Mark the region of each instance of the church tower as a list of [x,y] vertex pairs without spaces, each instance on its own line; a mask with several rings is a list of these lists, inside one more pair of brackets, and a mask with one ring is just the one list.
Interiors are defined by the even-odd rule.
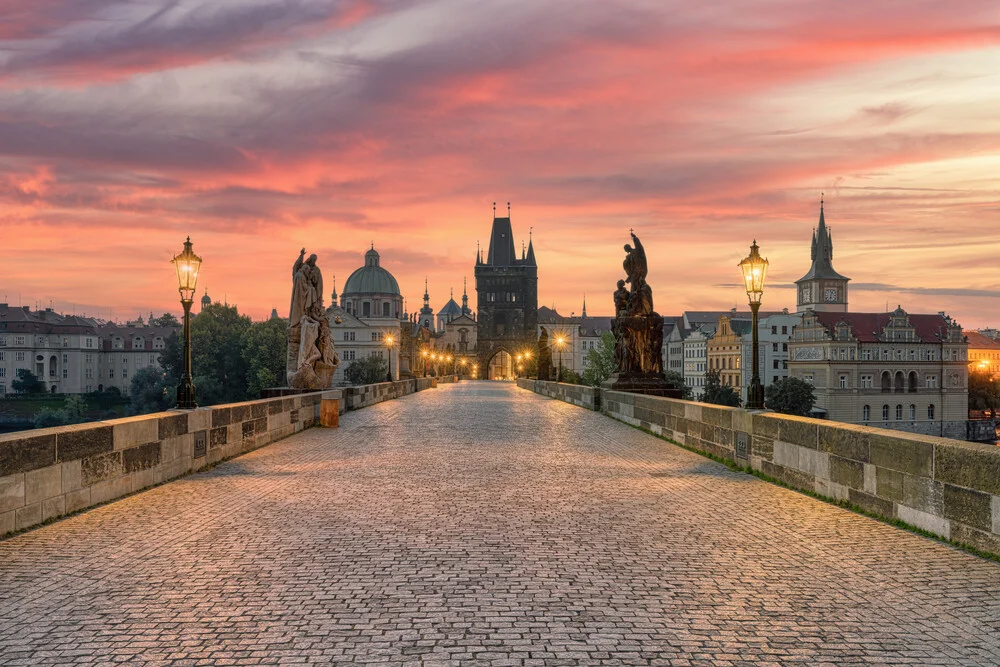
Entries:
[[[537,289],[537,268],[532,239],[519,259],[516,252],[508,203],[508,217],[497,217],[495,208],[489,245],[485,262],[481,253],[477,255],[475,274],[477,297],[477,348],[480,368],[485,372],[493,361],[496,368],[504,368],[496,376],[510,377],[510,365],[514,356],[526,349],[534,349],[537,342],[538,314]],[[480,377],[493,377],[483,373]]]
[[812,264],[807,274],[795,282],[797,289],[797,312],[804,312],[809,309],[819,312],[848,312],[848,283],[850,279],[836,272],[832,265],[833,252],[832,237],[825,223],[824,206],[822,198],[818,227],[814,230],[811,254]]
[[423,306],[420,310],[418,318],[419,325],[424,327],[433,332],[435,330],[434,319],[434,314],[429,302],[430,302],[427,279],[425,277],[425,291],[423,297]]

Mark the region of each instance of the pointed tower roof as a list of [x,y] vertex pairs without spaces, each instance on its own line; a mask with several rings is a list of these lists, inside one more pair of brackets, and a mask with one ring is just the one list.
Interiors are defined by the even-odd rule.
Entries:
[[582,311],[582,316],[583,318],[587,318],[586,296],[584,293]]
[[512,266],[517,260],[510,217],[498,218],[494,217],[487,257],[487,264],[494,266]]
[[333,280],[333,287],[331,295],[331,305],[337,305],[338,296],[336,286],[336,278],[335,274],[332,276]]
[[811,254],[812,264],[807,274],[795,282],[820,279],[851,280],[834,270],[832,263],[833,251],[832,238],[825,222],[824,205],[823,199],[821,197],[821,206],[818,226],[813,234]]
[[433,312],[429,304],[429,295],[427,279],[425,276],[425,291],[423,297],[423,305],[420,311],[419,311],[421,315],[433,315]]
[[471,315],[471,310],[468,304],[467,283],[467,278],[463,278],[463,288],[462,305],[461,310],[463,315]]

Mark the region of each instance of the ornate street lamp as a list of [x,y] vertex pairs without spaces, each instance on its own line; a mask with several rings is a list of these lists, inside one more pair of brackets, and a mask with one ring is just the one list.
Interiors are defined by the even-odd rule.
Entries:
[[743,276],[752,314],[752,378],[748,389],[746,409],[764,409],[764,391],[759,374],[758,316],[769,261],[760,256],[758,246],[755,240],[750,248],[750,254],[739,263]]
[[422,349],[422,377],[426,377],[427,371],[426,367],[427,363],[427,359],[429,355],[428,349]]
[[195,388],[192,381],[190,323],[190,313],[202,259],[193,253],[190,237],[186,238],[183,251],[173,258],[172,262],[175,266],[184,314],[183,327],[183,371],[177,391],[177,408],[182,409],[193,409],[197,407],[195,399]]
[[562,351],[564,346],[565,346],[566,340],[564,336],[559,335],[554,339],[554,343],[559,351],[558,360],[557,379],[557,383],[561,381],[562,355]]
[[387,349],[388,361],[388,368],[387,381],[392,382],[393,378],[391,370],[391,361],[392,351],[395,341],[393,336],[391,334],[384,336],[383,343]]

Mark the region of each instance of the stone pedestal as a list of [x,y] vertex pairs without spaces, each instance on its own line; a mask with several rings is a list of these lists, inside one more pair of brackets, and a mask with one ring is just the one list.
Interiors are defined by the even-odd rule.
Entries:
[[613,391],[617,391],[680,399],[683,394],[682,390],[667,382],[661,373],[615,373],[603,384],[603,388]]

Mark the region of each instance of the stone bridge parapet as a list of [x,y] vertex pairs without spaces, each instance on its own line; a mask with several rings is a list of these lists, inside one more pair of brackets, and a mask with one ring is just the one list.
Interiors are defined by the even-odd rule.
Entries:
[[1000,555],[1000,448],[995,446],[768,412],[756,412],[689,401],[634,394],[530,380],[518,380],[520,387],[591,409],[649,431],[693,449],[763,473],[791,487],[848,503],[886,519],[896,519],[944,538]]

